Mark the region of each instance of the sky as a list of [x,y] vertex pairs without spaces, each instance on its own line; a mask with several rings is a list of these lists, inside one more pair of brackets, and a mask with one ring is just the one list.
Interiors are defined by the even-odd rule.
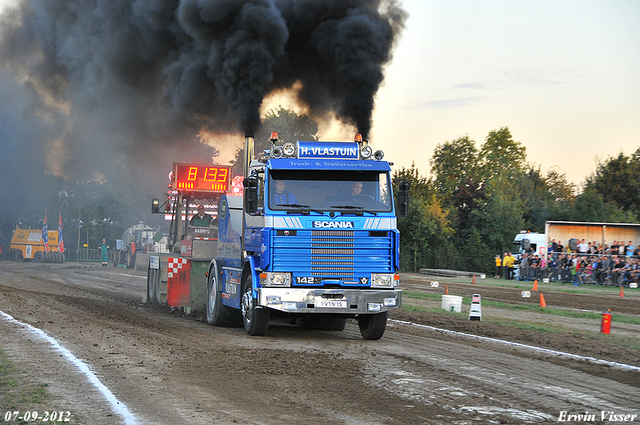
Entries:
[[[374,150],[383,149],[386,160],[394,162],[394,169],[409,167],[414,162],[422,175],[429,175],[429,161],[437,145],[467,135],[480,147],[491,130],[509,127],[514,140],[526,146],[527,160],[545,173],[554,167],[579,186],[596,168],[597,164],[622,152],[628,156],[640,147],[640,1],[634,0],[498,0],[486,1],[464,0],[403,0],[402,4],[409,16],[393,57],[386,69],[385,81],[377,93],[370,140]],[[319,128],[321,137],[327,140],[352,140],[352,131],[335,124]],[[218,162],[223,164],[233,157],[240,138],[232,136],[217,146],[221,153]],[[279,104],[290,108],[283,99],[266,99],[262,111]],[[17,0],[0,0],[0,9]]]
[[528,161],[540,167],[544,174],[553,166],[578,186],[595,170],[598,163],[622,152],[628,156],[640,147],[640,0],[577,1],[569,0],[537,1],[404,0],[403,5],[410,17],[376,100],[371,138],[372,146],[385,152],[385,159],[395,163],[395,168],[410,167],[413,160],[422,175],[429,175],[429,161],[437,145],[467,135],[480,147],[491,130],[508,127],[514,139],[526,147]]

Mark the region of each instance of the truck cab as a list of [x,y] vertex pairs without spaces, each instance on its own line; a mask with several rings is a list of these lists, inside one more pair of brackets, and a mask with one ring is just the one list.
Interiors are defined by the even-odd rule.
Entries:
[[516,235],[513,242],[512,252],[517,255],[521,255],[526,253],[543,256],[546,254],[547,246],[547,242],[545,239],[545,234],[523,231]]
[[234,323],[233,309],[239,309],[245,329],[250,335],[265,335],[271,317],[299,318],[323,328],[341,329],[348,317],[357,317],[362,337],[375,340],[383,336],[389,311],[401,306],[402,294],[399,288],[399,233],[397,229],[389,162],[382,161],[382,152],[372,154],[370,146],[360,143],[299,141],[282,145],[275,143],[270,152],[247,167],[241,209],[239,197],[225,195],[221,196],[218,255],[209,274],[214,280],[208,287],[207,319],[211,324],[222,325]]

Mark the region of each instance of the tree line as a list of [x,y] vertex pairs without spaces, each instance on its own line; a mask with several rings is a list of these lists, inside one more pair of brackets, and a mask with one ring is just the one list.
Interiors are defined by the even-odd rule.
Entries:
[[527,162],[525,146],[514,139],[507,126],[491,132],[480,146],[467,136],[438,144],[429,162],[430,172],[425,175],[414,165],[394,172],[394,184],[406,179],[411,185],[411,203],[409,215],[397,222],[401,235],[401,267],[403,271],[417,272],[421,268],[440,268],[484,272],[489,272],[494,269],[493,257],[510,250],[515,235],[522,230],[544,232],[545,221],[637,222],[640,217],[640,148],[629,157],[621,153],[598,164],[595,172],[587,178],[582,188],[567,180],[566,175],[553,168],[546,173]]

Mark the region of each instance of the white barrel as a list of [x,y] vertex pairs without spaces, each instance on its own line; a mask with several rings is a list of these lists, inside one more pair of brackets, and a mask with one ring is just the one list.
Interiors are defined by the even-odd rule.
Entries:
[[453,312],[461,312],[461,309],[463,297],[462,296],[448,295],[442,295],[442,309]]

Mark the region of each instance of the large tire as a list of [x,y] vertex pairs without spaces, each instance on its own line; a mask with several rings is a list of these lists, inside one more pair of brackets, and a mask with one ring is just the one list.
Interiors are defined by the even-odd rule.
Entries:
[[43,252],[41,251],[39,251],[35,253],[33,257],[33,261],[39,263],[43,262],[44,256]]
[[15,259],[15,261],[22,262],[20,261],[24,261],[24,257],[22,251],[18,251],[16,254]]
[[229,327],[233,327],[240,326],[242,322],[239,310],[226,306],[222,304],[222,297],[220,280],[222,276],[217,261],[214,261],[209,272],[207,286],[207,308],[206,317],[207,323],[214,326]]
[[241,304],[243,324],[247,333],[252,336],[264,336],[268,328],[270,319],[270,311],[266,308],[257,308],[257,300],[253,298],[252,283],[252,274],[248,272],[243,281],[242,288],[242,295]]
[[383,313],[371,314],[363,314],[358,316],[358,323],[361,334],[365,339],[374,340],[380,339],[385,333],[388,315],[388,312],[381,312]]

